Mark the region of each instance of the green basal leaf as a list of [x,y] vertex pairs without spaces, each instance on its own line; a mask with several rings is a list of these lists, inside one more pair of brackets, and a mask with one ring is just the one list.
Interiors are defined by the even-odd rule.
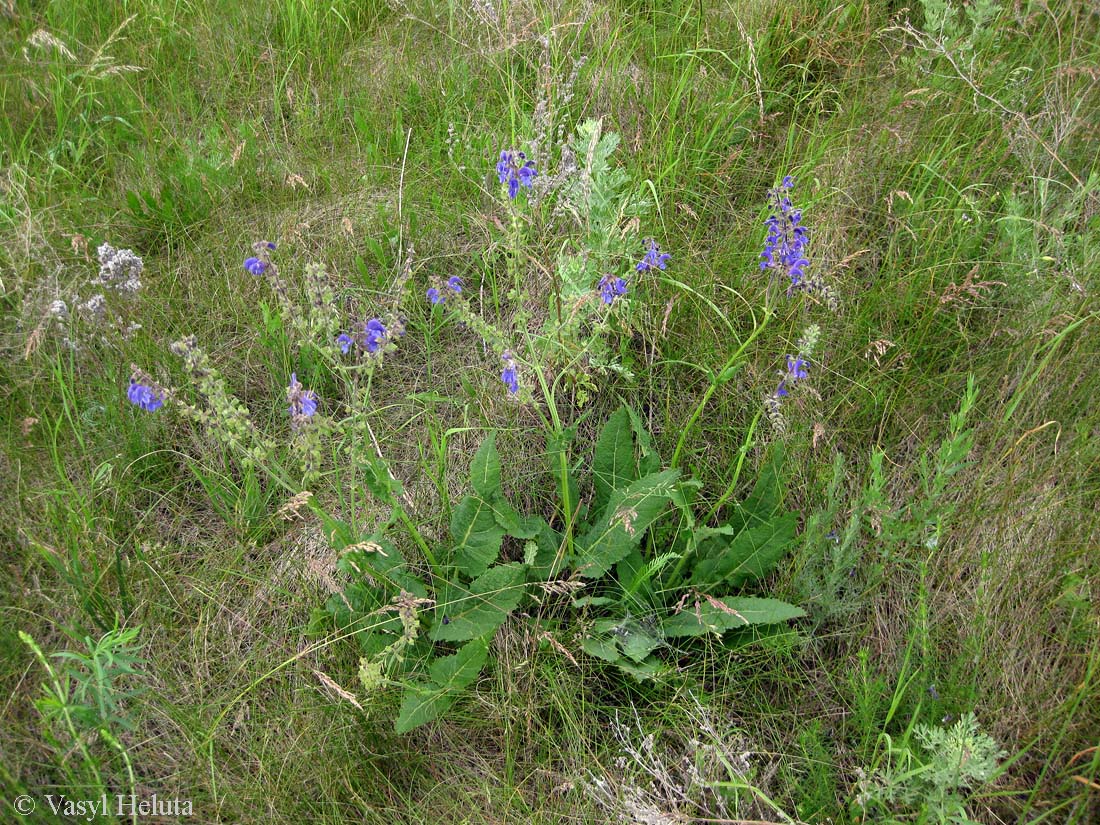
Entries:
[[488,639],[478,639],[465,645],[454,654],[436,659],[429,668],[429,681],[422,681],[409,685],[406,689],[395,725],[396,732],[404,733],[437,718],[454,704],[461,690],[475,681],[486,661],[488,649]]
[[535,551],[533,555],[533,561],[528,561],[525,554],[525,561],[528,565],[528,581],[545,581],[561,572],[563,565],[563,547],[564,539],[562,535],[548,525],[545,520],[534,516],[537,520],[538,531],[535,538]]
[[363,541],[359,541],[345,546],[337,561],[337,569],[353,577],[376,575],[387,577],[394,571],[402,567],[404,562],[399,549],[386,539],[375,535]]
[[632,432],[629,415],[625,407],[620,407],[609,419],[603,428],[597,441],[594,453],[592,470],[594,491],[593,510],[598,512],[606,506],[615,490],[626,486],[637,479]]
[[601,607],[616,604],[617,600],[609,597],[591,596],[587,596],[573,600],[572,604],[574,608],[593,607]]
[[652,440],[639,414],[632,408],[627,405],[626,409],[630,418],[631,424],[640,449],[641,457],[639,464],[639,474],[643,476],[659,471],[662,463],[660,456],[652,444]]
[[629,621],[619,628],[619,645],[624,655],[635,662],[640,664],[661,642],[657,635],[648,631],[637,622]]
[[493,567],[466,587],[450,582],[442,591],[436,607],[436,620],[431,637],[433,641],[464,641],[488,636],[507,619],[508,615],[516,608],[524,595],[525,569],[519,562]]
[[785,492],[783,479],[780,473],[785,454],[782,444],[777,444],[771,457],[762,468],[755,484],[752,492],[745,501],[733,504],[733,510],[728,521],[731,526],[739,531],[745,527],[754,527],[771,519],[779,508]]
[[573,568],[586,578],[600,578],[614,565],[629,554],[632,548],[638,544],[651,524],[663,511],[672,497],[674,485],[679,476],[679,469],[670,469],[641,478],[624,489],[615,491],[600,517],[579,542],[579,551],[573,562]]
[[666,618],[662,623],[662,629],[666,637],[702,636],[711,632],[719,635],[728,630],[754,625],[779,623],[806,616],[801,608],[776,599],[751,597],[725,597],[711,601],[704,599],[697,609],[693,606],[687,606],[680,612]]
[[456,543],[452,561],[459,572],[472,579],[480,575],[496,560],[506,531],[498,525],[492,508],[478,496],[466,496],[453,511],[451,521],[451,534]]
[[502,498],[497,498],[488,502],[498,526],[505,531],[507,535],[520,539],[526,540],[535,538],[539,531],[542,519],[536,516],[526,518],[519,514],[511,504]]
[[585,636],[581,641],[581,648],[590,655],[608,662],[617,662],[621,657],[618,646],[613,638],[603,634]]
[[482,443],[472,461],[470,469],[472,486],[483,499],[489,501],[501,494],[501,467],[499,457],[495,445],[496,432],[491,432]]
[[740,586],[750,579],[757,579],[769,573],[783,556],[794,539],[797,528],[797,513],[790,512],[747,530],[743,530],[727,544],[717,541],[708,542],[703,557],[695,565],[690,582],[697,587],[708,589],[724,582],[731,586]]
[[618,668],[639,681],[657,678],[667,673],[671,668],[655,657],[651,657],[641,662],[634,662],[621,658],[616,664]]

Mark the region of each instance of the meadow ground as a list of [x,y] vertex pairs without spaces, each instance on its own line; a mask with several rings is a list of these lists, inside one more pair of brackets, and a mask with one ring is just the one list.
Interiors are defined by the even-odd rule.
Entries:
[[[420,2],[168,0],[86,3],[0,2],[0,478],[3,604],[0,610],[0,779],[7,822],[21,793],[38,799],[37,821],[55,821],[44,795],[186,799],[201,822],[1100,822],[1100,420],[1096,290],[1100,288],[1100,11],[1094,3],[800,0]],[[629,466],[669,467],[676,532],[634,530],[635,510],[608,510],[635,547],[608,578],[585,581],[583,566],[536,581],[536,541],[497,536],[505,573],[528,571],[490,631],[466,686],[412,725],[408,690],[441,682],[470,614],[442,618],[427,602],[403,606],[385,652],[347,631],[356,573],[337,561],[379,524],[443,610],[448,535],[470,494],[470,460],[494,432],[503,481],[475,493],[545,519],[563,559],[595,557],[576,525],[612,489],[588,468],[598,433],[623,402],[637,414],[624,435]],[[724,632],[673,637],[707,594],[669,584],[740,513],[757,477],[774,466],[795,537],[735,590],[797,605],[803,616],[765,626]],[[791,290],[789,266],[760,270],[770,190],[787,176],[808,237],[806,282]],[[406,327],[381,366],[357,372],[316,334],[373,314]],[[588,321],[562,325],[561,302],[592,260],[619,264],[626,294],[573,293]],[[291,371],[318,393],[317,421],[354,420],[345,451],[314,431],[308,396],[296,395],[300,421],[286,420]],[[96,252],[102,243],[134,250],[144,261],[139,290],[102,278]],[[509,200],[493,167],[513,147],[537,160],[538,185]],[[179,389],[152,413],[127,398],[132,363],[162,383]],[[259,238],[272,240],[287,299],[241,265]],[[244,459],[232,395],[275,443],[256,461]],[[499,329],[537,331],[511,340],[523,389],[513,398],[503,382]],[[306,473],[293,480],[264,462],[305,442]],[[604,171],[588,121],[622,138]],[[650,235],[671,255],[666,268],[635,269]],[[209,360],[180,359],[169,345],[191,335]],[[461,300],[443,282],[461,276]]]

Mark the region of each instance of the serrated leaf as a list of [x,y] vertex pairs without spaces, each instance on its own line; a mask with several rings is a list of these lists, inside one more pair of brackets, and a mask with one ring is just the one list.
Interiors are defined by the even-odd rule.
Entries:
[[452,512],[451,532],[455,545],[452,562],[459,571],[471,579],[483,574],[497,558],[505,532],[497,523],[493,510],[484,500],[476,496],[466,496]]
[[499,457],[495,445],[496,432],[491,432],[482,443],[472,461],[470,469],[472,486],[485,500],[490,501],[501,492],[501,467]]
[[465,645],[454,654],[436,659],[429,668],[430,681],[414,683],[406,688],[395,725],[396,732],[404,733],[437,718],[455,702],[461,690],[475,681],[486,661],[488,649],[488,639],[478,639]]
[[672,488],[680,474],[678,469],[669,469],[637,480],[624,489],[615,491],[599,518],[579,542],[579,550],[573,565],[580,575],[589,578],[600,578],[614,565],[629,554],[632,548],[640,542],[647,529],[666,507],[672,496]]
[[697,612],[693,606],[686,607],[680,612],[666,618],[662,623],[662,629],[666,637],[700,636],[710,633],[720,634],[728,630],[754,625],[778,623],[805,616],[805,612],[800,608],[776,599],[752,597],[724,597],[713,602],[702,600]]
[[510,612],[515,609],[524,595],[525,571],[524,565],[515,562],[491,568],[467,587],[452,583],[443,589],[443,595],[436,607],[437,620],[433,628],[431,638],[435,641],[461,641],[488,636],[507,619]]
[[597,512],[606,506],[614,490],[625,487],[637,478],[632,432],[629,415],[625,407],[620,407],[608,420],[602,429],[595,447],[592,470],[594,491],[593,508]]
[[750,580],[759,578],[769,573],[783,556],[794,539],[797,528],[797,513],[790,512],[747,530],[743,530],[727,544],[712,542],[706,554],[694,567],[691,579],[693,585],[706,589],[723,582],[736,587]]

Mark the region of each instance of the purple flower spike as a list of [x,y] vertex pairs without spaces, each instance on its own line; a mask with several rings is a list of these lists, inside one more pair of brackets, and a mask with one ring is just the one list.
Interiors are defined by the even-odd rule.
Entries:
[[780,185],[769,192],[769,200],[774,210],[766,221],[768,232],[761,258],[760,268],[764,270],[771,269],[784,274],[791,281],[787,291],[788,297],[795,291],[806,287],[806,269],[810,263],[805,253],[808,242],[807,230],[802,224],[802,211],[794,208],[791,199],[785,192],[793,187],[793,178],[789,175],[784,177]]
[[664,253],[660,252],[660,247],[653,238],[649,238],[645,240],[646,252],[642,260],[636,266],[637,272],[645,272],[654,269],[667,270],[667,262],[671,256],[669,253]]
[[508,389],[510,394],[515,395],[519,389],[517,366],[509,350],[502,354],[502,356],[505,367],[501,374],[502,381]]
[[244,262],[244,268],[251,274],[255,276],[259,276],[263,275],[268,265],[264,261],[257,257],[249,257]]
[[157,394],[153,388],[142,383],[138,383],[135,379],[131,378],[127,393],[128,400],[133,404],[148,412],[155,412],[163,406],[163,399]]
[[627,291],[627,286],[626,282],[623,278],[615,276],[609,273],[604,276],[600,281],[598,285],[603,303],[609,305],[619,296],[625,295]]
[[496,166],[499,182],[508,186],[509,198],[514,200],[518,194],[520,187],[531,188],[537,173],[533,161],[527,161],[525,153],[512,150],[506,150],[501,152],[500,160]]
[[346,333],[343,333],[337,337],[336,342],[343,354],[347,355],[354,342],[351,336]]
[[456,293],[462,293],[462,278],[456,275],[450,277],[447,282],[447,287]]
[[432,305],[440,304],[445,302],[445,296],[442,295],[437,288],[433,287],[427,290],[427,297]]
[[313,390],[304,390],[301,384],[297,380],[296,373],[292,373],[291,379],[288,387],[287,396],[289,404],[289,413],[293,419],[311,418],[316,412],[318,407],[318,400]]

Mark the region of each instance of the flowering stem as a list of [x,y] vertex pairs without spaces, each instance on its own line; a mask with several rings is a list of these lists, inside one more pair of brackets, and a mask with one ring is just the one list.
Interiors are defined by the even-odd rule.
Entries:
[[753,445],[753,437],[756,428],[763,414],[763,408],[759,408],[751,422],[739,451],[738,459],[731,479],[724,492],[707,513],[704,522],[710,522],[732,494],[738,482],[741,471],[748,452]]
[[[568,458],[563,436],[563,430],[551,387],[547,384],[543,368],[533,360],[531,364],[543,393],[551,419],[548,423],[544,417],[543,422],[557,437],[559,442],[558,457],[559,482],[563,510],[565,546],[566,555],[571,555],[573,551],[573,525],[576,512],[572,502],[569,481],[569,473]],[[557,557],[550,572],[551,577],[557,574]],[[528,335],[527,345],[528,353],[532,352],[531,343]]]
[[417,544],[430,566],[434,577],[441,582],[446,581],[441,568],[434,554],[421,535],[415,524],[411,520],[401,505],[395,501],[392,505],[393,509],[413,539]]
[[[738,482],[741,471],[748,452],[752,445],[754,432],[763,414],[762,408],[757,411],[749,427],[739,451],[738,460],[734,470],[733,476],[724,492],[706,515],[702,523],[709,523],[720,508],[731,496]],[[666,589],[674,589],[680,584],[683,571],[689,559],[694,553],[697,545],[693,535],[671,574],[667,580]]]
[[754,329],[748,337],[729,358],[722,368],[714,377],[688,421],[682,430],[670,463],[671,469],[679,466],[680,458],[687,438],[693,429],[714,392],[731,377],[732,371],[746,349],[768,324],[773,314],[770,307],[765,307],[763,320]]

